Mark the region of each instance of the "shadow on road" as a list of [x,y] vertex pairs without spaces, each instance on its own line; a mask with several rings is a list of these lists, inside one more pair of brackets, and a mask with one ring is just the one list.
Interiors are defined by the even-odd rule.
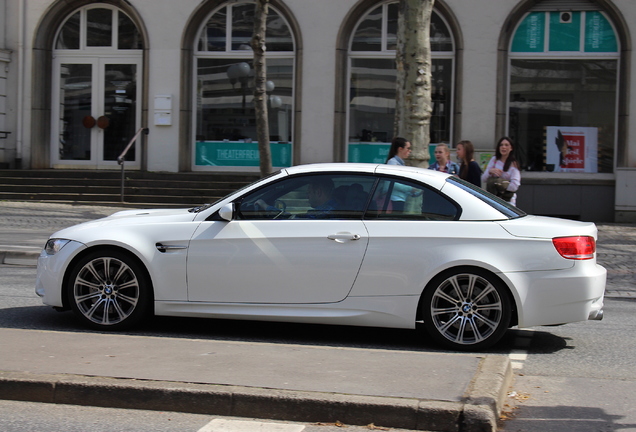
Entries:
[[618,423],[623,416],[611,415],[599,408],[570,406],[520,406],[503,421],[499,430],[503,432],[508,431],[539,432],[556,431],[596,432],[603,431],[632,430],[636,428],[636,424],[624,424]]
[[[258,342],[262,343],[306,345],[435,352],[450,352],[440,348],[427,338],[425,333],[420,329],[414,330],[308,324],[196,318],[154,317],[135,329],[118,334],[127,335],[210,340]],[[58,312],[47,306],[26,306],[0,309],[0,328],[5,328],[86,333],[96,333],[82,325],[70,311]],[[568,348],[566,339],[547,332],[531,331],[533,343],[530,347],[520,345],[530,332],[523,330],[512,329],[507,332],[499,343],[483,353],[508,355],[511,351],[522,349],[534,353],[552,353]]]

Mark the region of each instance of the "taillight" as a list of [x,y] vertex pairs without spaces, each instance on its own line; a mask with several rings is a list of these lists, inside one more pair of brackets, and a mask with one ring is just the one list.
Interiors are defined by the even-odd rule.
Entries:
[[594,254],[596,250],[596,246],[594,238],[590,236],[576,236],[574,237],[563,237],[555,238],[552,240],[556,249],[560,255],[567,259],[580,260],[585,260],[594,258]]

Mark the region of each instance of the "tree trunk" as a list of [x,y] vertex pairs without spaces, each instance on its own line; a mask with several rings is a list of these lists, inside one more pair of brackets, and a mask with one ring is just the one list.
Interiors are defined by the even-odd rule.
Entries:
[[434,0],[400,0],[398,18],[398,35],[396,57],[397,76],[396,81],[396,104],[395,135],[404,137],[411,142],[413,151],[406,163],[413,166],[428,167],[430,134],[430,119],[432,110],[431,93],[431,67],[430,26]]
[[267,105],[266,80],[265,39],[269,0],[256,0],[254,20],[254,31],[251,42],[254,58],[255,88],[254,93],[254,99],[257,136],[260,160],[260,172],[262,177],[270,174],[272,170],[272,165],[269,135],[268,110]]

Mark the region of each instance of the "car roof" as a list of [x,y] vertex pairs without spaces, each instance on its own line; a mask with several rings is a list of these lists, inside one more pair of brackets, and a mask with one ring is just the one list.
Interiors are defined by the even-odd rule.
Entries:
[[308,164],[292,166],[284,169],[289,175],[319,172],[343,171],[352,172],[374,173],[377,166],[377,164],[360,163],[316,163],[312,164]]
[[394,175],[406,178],[417,179],[436,187],[441,188],[449,174],[423,168],[408,166],[382,164],[360,163],[317,163],[313,164],[299,165],[283,169],[283,171],[289,175],[329,172],[343,172],[360,173],[379,174]]

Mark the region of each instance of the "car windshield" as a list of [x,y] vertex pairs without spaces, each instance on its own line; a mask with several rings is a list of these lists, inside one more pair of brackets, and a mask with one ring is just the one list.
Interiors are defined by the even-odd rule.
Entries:
[[266,176],[254,182],[244,185],[244,186],[213,202],[198,206],[188,209],[189,212],[194,213],[198,213],[207,209],[222,201],[231,196],[240,192],[258,182],[264,181],[280,173],[280,170],[276,170],[278,171],[273,172]]
[[510,219],[526,216],[526,213],[513,205],[475,185],[459,178],[453,176],[447,178],[447,182],[466,191],[496,209]]

